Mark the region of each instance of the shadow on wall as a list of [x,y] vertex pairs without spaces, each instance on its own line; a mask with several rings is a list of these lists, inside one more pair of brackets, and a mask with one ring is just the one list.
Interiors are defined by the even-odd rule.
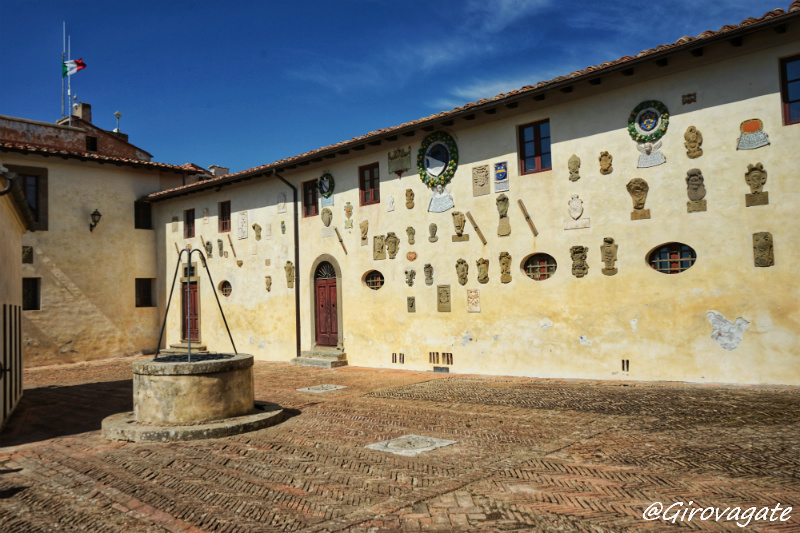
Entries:
[[133,391],[131,379],[70,386],[50,386],[25,390],[22,399],[0,435],[0,447],[14,446],[92,431],[99,431],[104,418],[114,413],[133,411]]

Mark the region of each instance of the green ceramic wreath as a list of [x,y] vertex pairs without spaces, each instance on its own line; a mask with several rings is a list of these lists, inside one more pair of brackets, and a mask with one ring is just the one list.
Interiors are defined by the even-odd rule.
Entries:
[[[662,102],[656,101],[644,101],[634,108],[629,117],[627,129],[630,135],[636,142],[641,143],[653,142],[659,139],[666,133],[669,122],[669,113],[667,108]],[[649,109],[655,110],[657,114],[652,111],[641,113]]]
[[[435,132],[424,139],[418,152],[417,163],[418,172],[421,180],[429,187],[433,188],[439,185],[444,186],[448,184],[453,177],[458,165],[458,149],[455,140],[448,134],[444,132]],[[428,172],[425,162],[426,156],[430,148],[437,144],[442,144],[446,148],[448,157],[445,167],[439,174],[435,175]]]
[[[333,193],[335,186],[335,181],[331,173],[326,171],[318,178],[317,183],[317,187],[320,192],[320,195],[325,198],[329,198]],[[329,184],[329,185],[326,191],[322,191],[322,182],[327,179]]]

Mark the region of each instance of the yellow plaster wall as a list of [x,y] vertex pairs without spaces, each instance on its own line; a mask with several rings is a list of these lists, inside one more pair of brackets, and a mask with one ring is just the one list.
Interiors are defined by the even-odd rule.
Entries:
[[[800,384],[800,314],[798,308],[796,213],[800,204],[800,187],[796,167],[800,126],[782,126],[777,59],[797,52],[796,42],[737,56],[707,60],[691,70],[679,65],[643,77],[613,78],[596,90],[580,89],[572,96],[555,95],[552,104],[499,112],[492,122],[458,120],[448,131],[458,142],[460,164],[450,187],[456,210],[471,212],[489,241],[484,246],[468,222],[469,242],[452,242],[452,213],[428,213],[429,192],[416,174],[416,153],[426,134],[416,135],[284,174],[297,186],[329,170],[336,180],[332,224],[341,230],[347,255],[336,238],[324,238],[321,217],[300,218],[300,306],[302,350],[313,348],[312,263],[324,253],[333,257],[341,269],[343,343],[350,365],[390,367],[392,353],[405,353],[405,369],[429,369],[428,352],[454,353],[452,371],[548,377]],[[232,259],[211,259],[215,283],[227,277],[235,288],[225,310],[240,349],[262,359],[287,360],[295,355],[293,294],[286,289],[281,260],[264,267],[260,241],[258,256],[250,257],[247,243],[241,247],[242,268]],[[259,223],[273,219],[273,234],[280,238],[279,219],[286,220],[288,259],[292,257],[291,214],[275,217],[274,197],[283,186],[276,180],[255,180],[220,191],[168,201],[159,206],[161,224],[190,207],[216,209],[216,202],[231,199],[234,243],[237,210],[252,209]],[[638,149],[626,130],[628,114],[640,101],[660,100],[670,109],[670,124],[661,149],[668,162],[655,168],[637,169]],[[517,126],[549,117],[552,135],[553,170],[520,177],[517,167]],[[473,198],[471,176],[473,166],[508,161],[511,236],[497,237],[496,193]],[[697,263],[685,273],[670,276],[653,271],[645,261],[652,248],[675,241],[690,245],[697,253]],[[733,321],[740,316],[751,323],[737,349],[728,352],[711,340],[710,309]],[[357,168],[378,161],[380,166],[381,205],[359,207]],[[747,165],[762,162],[768,173],[769,206],[745,207]],[[559,268],[552,279],[535,283],[521,271],[524,258],[538,251],[554,256]],[[740,122],[759,117],[772,144],[755,150],[736,150]],[[687,214],[686,173],[690,168],[700,168],[705,178],[707,212]],[[624,185],[635,176],[645,179],[650,187],[646,205],[652,219],[631,221],[632,203]],[[775,265],[766,269],[753,266],[752,234],[763,230],[773,233]],[[203,291],[202,334],[210,349],[227,349],[224,335]],[[401,241],[397,259],[372,260],[373,235],[394,231]],[[387,153],[410,145],[413,167],[400,179],[388,172]],[[563,230],[572,194],[579,194],[590,229]],[[618,245],[617,276],[603,276],[600,249],[604,237],[613,237]],[[570,246],[589,246],[589,274],[580,280],[571,274]],[[682,135],[691,124],[704,134],[703,157],[688,159]],[[436,312],[436,285],[451,285],[452,313]],[[387,284],[377,292],[367,289],[361,278],[373,268],[383,273]],[[512,255],[512,282],[501,284],[498,255],[505,250]],[[580,181],[568,180],[567,161],[574,152],[582,159]],[[481,313],[467,313],[466,289],[480,289]],[[600,175],[598,157],[602,150],[614,155],[613,174]],[[463,287],[458,283],[454,264],[461,257],[469,264],[469,282]],[[165,249],[174,261],[174,241],[182,245],[182,225],[175,234],[166,229]],[[540,234],[534,239],[516,203],[522,198]],[[489,258],[489,284],[477,283],[477,259]],[[344,230],[344,205],[349,201],[354,207],[352,230]],[[359,222],[369,220],[369,245],[360,246]],[[423,268],[427,262],[434,266],[434,285],[425,286]],[[438,243],[427,242],[429,223],[438,224]],[[415,190],[415,208],[405,208],[405,189]],[[417,271],[413,288],[404,284],[407,267]],[[406,226],[416,229],[416,245],[407,245]],[[273,275],[273,293],[265,293],[263,275]],[[406,297],[416,296],[416,313],[406,312]],[[682,94],[697,93],[697,103],[682,105]],[[172,341],[179,331],[176,317],[169,322]],[[630,359],[630,372],[621,372],[621,359]],[[395,210],[388,213],[385,200],[395,197]],[[411,249],[419,255],[413,263],[405,258]]]
[[[29,232],[23,236],[23,244],[34,247],[34,263],[22,265],[23,277],[41,277],[41,310],[23,312],[24,361],[26,366],[73,362],[152,352],[156,347],[160,322],[157,307],[139,308],[135,307],[135,278],[159,278],[156,256],[156,231],[134,229],[134,200],[159,189],[180,185],[180,175],[162,175],[156,171],[36,157],[10,156],[3,160],[9,164],[48,169],[48,231]],[[89,231],[90,215],[97,208],[103,216],[94,231]]]

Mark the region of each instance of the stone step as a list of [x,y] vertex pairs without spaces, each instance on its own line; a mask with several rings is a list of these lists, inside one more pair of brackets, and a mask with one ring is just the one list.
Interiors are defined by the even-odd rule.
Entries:
[[[184,354],[188,353],[188,343],[179,343],[170,345],[168,349],[161,350],[158,355],[175,355]],[[207,345],[196,343],[191,344],[192,353],[208,353]]]
[[301,357],[292,358],[291,363],[294,366],[302,366],[328,368],[335,368],[349,365],[345,358],[344,360],[310,357]]
[[301,357],[308,358],[312,358],[330,360],[347,361],[346,353],[340,351],[330,350],[313,350],[309,351],[301,351]]

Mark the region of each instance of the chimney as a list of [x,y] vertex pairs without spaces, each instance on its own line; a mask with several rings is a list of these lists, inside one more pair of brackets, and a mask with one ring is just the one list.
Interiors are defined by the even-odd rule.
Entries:
[[228,174],[229,172],[229,168],[215,165],[211,165],[208,167],[213,177],[220,177]]
[[91,105],[87,103],[80,102],[74,105],[75,115],[79,118],[86,122],[91,124]]

